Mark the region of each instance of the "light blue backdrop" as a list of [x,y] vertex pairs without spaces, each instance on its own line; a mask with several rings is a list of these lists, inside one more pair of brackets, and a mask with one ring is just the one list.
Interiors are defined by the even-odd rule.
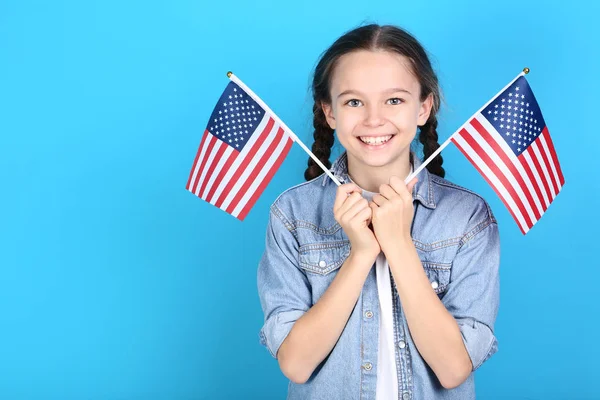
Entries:
[[151,1],[5,1],[0,2],[0,176],[2,184],[0,250],[0,399],[283,399],[288,383],[257,336],[263,319],[256,287],[256,266],[262,253],[269,205],[283,190],[302,181],[308,155],[295,144],[280,170],[243,223],[187,192],[184,188],[202,132],[232,69],[310,146],[312,142],[309,77],[319,54],[343,32],[364,22],[393,23],[409,29],[432,54],[446,99],[439,128],[440,143],[526,66],[532,69],[528,79],[540,103],[562,165],[566,185],[542,220],[524,237],[499,198],[453,144],[443,151],[447,178],[485,196],[497,216],[502,236],[501,305],[496,328],[500,351],[476,372],[478,399],[598,399],[599,264],[597,230],[600,223],[596,115],[599,69],[597,7],[590,2],[553,3],[528,1],[480,2],[354,1],[251,2]]

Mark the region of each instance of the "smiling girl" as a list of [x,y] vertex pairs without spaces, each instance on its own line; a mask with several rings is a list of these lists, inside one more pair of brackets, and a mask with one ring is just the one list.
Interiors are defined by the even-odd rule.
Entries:
[[[436,116],[441,101],[438,80],[423,47],[414,37],[400,27],[370,25],[347,32],[323,53],[315,69],[313,84],[314,139],[312,151],[344,184],[337,186],[310,157],[305,182],[285,190],[271,205],[264,253],[258,268],[258,291],[265,318],[260,334],[261,342],[278,361],[283,374],[290,379],[287,399],[474,399],[474,371],[498,350],[493,327],[499,307],[499,269],[500,247],[497,221],[486,201],[480,195],[444,179],[443,159],[439,154],[406,185],[403,180],[422,163],[412,147],[417,136],[426,160],[439,147]],[[329,158],[335,135],[345,150],[331,165]]]

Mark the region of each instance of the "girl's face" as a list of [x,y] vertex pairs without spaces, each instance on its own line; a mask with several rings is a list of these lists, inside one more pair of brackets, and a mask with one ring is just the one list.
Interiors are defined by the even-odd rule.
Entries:
[[[417,127],[427,122],[433,101],[430,95],[424,102],[420,102],[420,84],[411,71],[409,60],[400,54],[383,51],[371,51],[361,50],[346,54],[339,59],[334,71],[331,84],[331,104],[322,104],[327,121],[331,128],[336,130],[339,141],[347,151],[350,162],[362,164],[368,168],[386,166],[392,171],[405,171],[406,167],[410,168],[408,158],[408,151],[417,131]],[[369,144],[362,142],[369,140],[373,143]]]

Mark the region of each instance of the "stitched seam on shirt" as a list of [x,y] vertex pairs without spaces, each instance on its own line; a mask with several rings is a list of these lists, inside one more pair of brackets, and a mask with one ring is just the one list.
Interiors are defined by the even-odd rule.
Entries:
[[[458,189],[465,192],[470,193],[478,197],[483,200],[485,200],[482,196],[475,192],[445,179],[437,176],[438,175],[432,174],[431,173],[432,181],[441,186],[444,186]],[[438,180],[440,179],[444,179],[444,181]]]
[[446,247],[450,247],[460,242],[461,236],[457,236],[455,237],[441,240],[429,243],[425,243],[420,241],[416,239],[413,239],[413,242],[418,249],[425,251],[431,251]]
[[331,235],[335,233],[341,229],[341,225],[339,223],[335,223],[332,227],[328,228],[322,228],[308,221],[299,219],[295,221],[296,223],[296,228],[307,228],[321,234]]
[[324,243],[310,243],[301,245],[299,249],[299,253],[303,254],[312,250],[333,249],[340,248],[344,247],[349,246],[349,240],[337,240],[333,241]]
[[271,209],[275,215],[279,218],[286,228],[292,233],[295,229],[294,225],[291,224],[288,219],[278,206],[274,203],[271,205]]
[[[392,296],[393,324],[394,336],[395,339],[393,344],[394,352],[394,361],[396,365],[396,370],[397,376],[395,377],[398,387],[398,394],[404,391],[405,381],[403,368],[404,366],[402,362],[404,358],[401,351],[397,348],[400,338],[400,319],[398,314],[396,291],[397,286],[393,277],[393,274],[390,267],[389,271],[390,279],[393,284],[393,288],[391,286]],[[404,340],[407,347],[408,340],[404,334]]]
[[304,182],[302,182],[291,187],[290,187],[279,194],[273,203],[276,203],[279,199],[282,196],[289,191],[296,188],[309,184],[317,180],[321,175],[318,176],[308,181]]
[[452,263],[438,263],[427,261],[423,261],[421,262],[424,268],[439,270],[444,271],[450,271]]
[[[363,334],[364,320],[363,322],[361,317],[359,320],[360,321],[361,331],[360,352],[361,356],[360,359],[360,371],[359,375],[360,375],[359,398],[362,399],[363,397],[363,369],[362,365],[364,358],[364,338]],[[364,292],[361,296],[361,314],[364,309]]]
[[488,217],[487,219],[477,224],[472,230],[467,233],[461,238],[458,251],[467,243],[477,235],[477,234],[493,224],[498,224],[492,218]]
[[312,264],[307,263],[301,260],[299,264],[300,268],[310,273],[315,273],[321,275],[326,275],[341,267],[347,258],[341,258],[333,263],[333,264],[329,266],[324,268],[318,267]]
[[435,178],[439,178],[439,177],[431,173],[432,181],[439,185],[454,188],[474,195],[481,199],[484,203],[488,214],[488,218],[494,222],[498,222],[497,221],[489,205],[481,195],[475,192],[464,187],[458,185],[447,180],[441,181]]

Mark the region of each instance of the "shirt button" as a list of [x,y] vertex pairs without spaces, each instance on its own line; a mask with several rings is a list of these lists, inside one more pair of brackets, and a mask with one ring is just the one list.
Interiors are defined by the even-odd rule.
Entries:
[[325,267],[326,265],[326,261],[322,260],[319,262],[319,266],[321,267]]
[[439,286],[437,281],[433,281],[431,284],[431,285],[433,289],[437,289],[438,287]]
[[368,362],[364,364],[363,367],[364,369],[368,371],[372,369],[372,364],[369,362]]
[[372,318],[373,314],[372,311],[366,311],[365,313],[365,317],[368,318]]
[[410,394],[405,392],[403,395],[403,400],[409,400],[410,398]]
[[402,349],[406,347],[406,345],[405,341],[401,340],[402,341],[399,341],[398,346],[401,350]]

